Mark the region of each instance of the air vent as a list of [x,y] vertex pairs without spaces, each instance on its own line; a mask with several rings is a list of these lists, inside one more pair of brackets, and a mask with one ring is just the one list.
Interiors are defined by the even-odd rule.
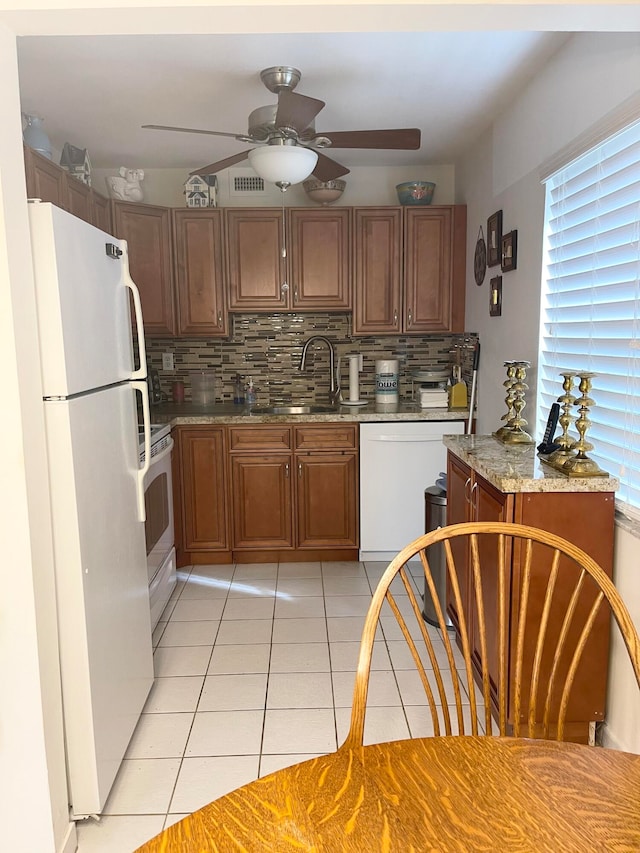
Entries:
[[236,171],[230,171],[230,196],[257,196],[264,195],[265,191],[265,183],[263,179],[245,170],[238,170]]

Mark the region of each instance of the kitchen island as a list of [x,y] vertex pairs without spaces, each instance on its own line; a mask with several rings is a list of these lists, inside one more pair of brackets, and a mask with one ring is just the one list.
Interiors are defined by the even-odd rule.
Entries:
[[[572,478],[554,469],[538,458],[535,447],[506,445],[489,435],[445,436],[444,443],[448,450],[447,519],[449,524],[471,521],[520,523],[556,534],[578,546],[593,558],[611,578],[613,568],[614,522],[614,500],[619,481],[609,476]],[[565,734],[567,739],[586,742],[590,735],[590,724],[604,720],[609,640],[609,614],[600,612],[584,650],[568,710]],[[459,612],[451,589],[447,588],[447,611],[459,637],[465,623],[470,634],[476,681],[480,676],[482,661],[478,630],[479,614],[468,554],[463,560]],[[521,549],[514,549],[507,557],[510,568],[507,593],[511,611],[510,642],[513,651],[518,630],[517,609],[523,585],[525,557]],[[496,635],[498,620],[498,567],[494,571],[482,572],[482,592],[488,636]],[[529,592],[531,600],[542,602],[550,566],[543,560],[534,560]],[[487,651],[493,711],[498,714],[498,670],[497,647],[493,643]],[[566,606],[576,578],[561,565],[557,583],[558,598]],[[549,627],[550,641],[561,629],[562,619],[558,611],[553,613]],[[567,641],[569,648],[578,641],[575,629],[571,626]],[[513,723],[513,704],[508,693],[507,702],[509,724]],[[509,690],[515,676],[511,662],[507,682]],[[535,632],[525,630],[525,643],[532,643]],[[533,649],[529,648],[523,659],[533,660]],[[544,676],[549,675],[549,661]]]

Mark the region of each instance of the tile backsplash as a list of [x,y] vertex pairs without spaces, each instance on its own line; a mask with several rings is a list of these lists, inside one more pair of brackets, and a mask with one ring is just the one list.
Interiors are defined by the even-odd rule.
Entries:
[[[385,358],[398,358],[400,399],[410,399],[412,395],[411,372],[417,369],[451,365],[456,358],[451,352],[455,345],[462,345],[462,372],[467,381],[471,378],[472,344],[477,336],[473,334],[461,335],[439,334],[419,336],[379,337],[351,337],[351,316],[347,314],[274,314],[230,315],[231,335],[226,339],[149,338],[146,343],[149,367],[158,369],[163,395],[170,401],[172,381],[183,380],[185,385],[185,400],[191,400],[190,371],[206,369],[214,370],[216,377],[216,402],[232,403],[234,380],[239,373],[245,385],[250,376],[256,389],[257,405],[328,402],[329,385],[329,354],[326,346],[319,344],[309,349],[305,372],[299,370],[303,345],[311,335],[323,335],[333,341],[337,357],[361,352],[364,358],[363,370],[360,375],[360,393],[363,398],[374,397],[375,360]],[[162,370],[162,354],[171,352],[174,357],[174,371]],[[348,364],[342,361],[341,380],[345,397],[348,392]]]

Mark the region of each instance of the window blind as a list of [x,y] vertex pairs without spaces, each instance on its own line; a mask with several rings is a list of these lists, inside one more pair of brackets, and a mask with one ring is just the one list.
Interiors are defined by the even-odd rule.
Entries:
[[[635,123],[561,169],[547,180],[538,385],[539,434],[543,432],[550,406],[563,392],[560,371],[595,372],[591,396],[595,403],[588,414],[591,424],[585,438],[595,446],[589,453],[608,472],[622,481],[617,497],[623,511],[640,519],[640,122]],[[574,427],[569,432],[577,438]]]

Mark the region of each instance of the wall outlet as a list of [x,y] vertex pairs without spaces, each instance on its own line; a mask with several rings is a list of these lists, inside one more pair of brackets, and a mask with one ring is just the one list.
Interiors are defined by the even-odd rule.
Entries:
[[170,353],[162,353],[162,366],[163,370],[170,371],[174,370],[174,357],[173,353],[169,352]]

